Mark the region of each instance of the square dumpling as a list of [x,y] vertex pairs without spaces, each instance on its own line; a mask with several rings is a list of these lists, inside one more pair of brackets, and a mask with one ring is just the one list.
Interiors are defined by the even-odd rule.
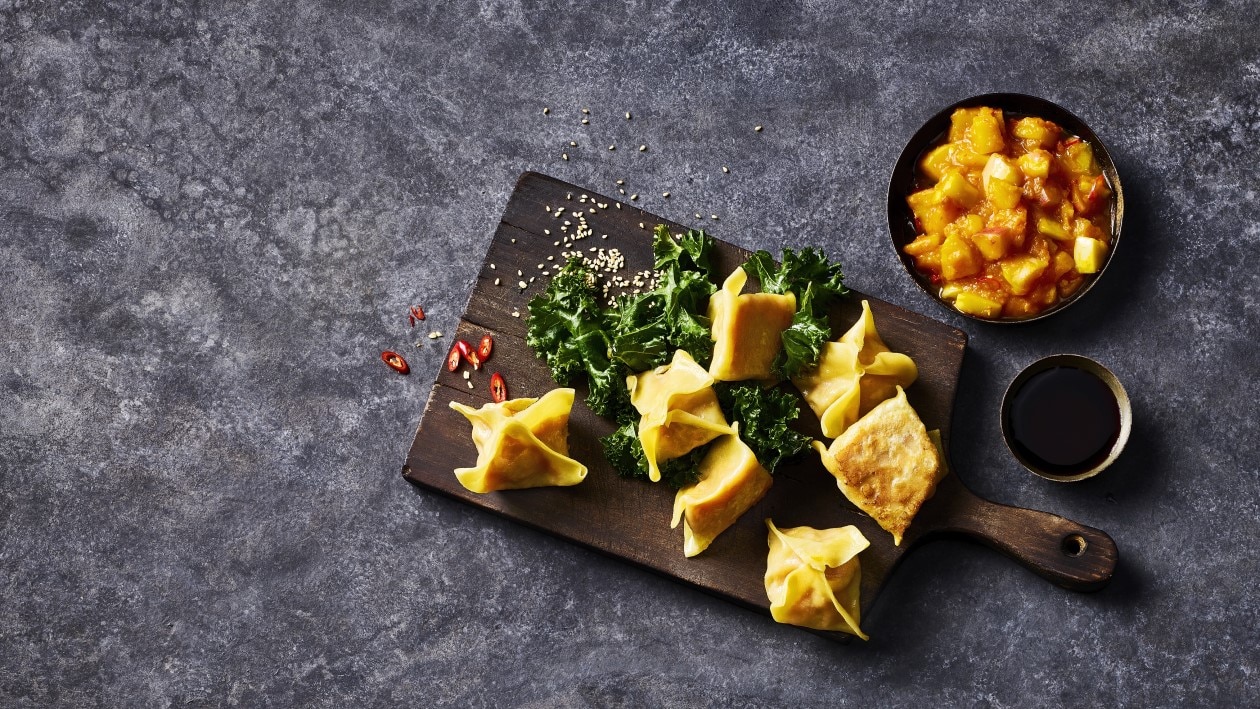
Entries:
[[708,315],[711,321],[711,335],[715,344],[709,372],[718,381],[766,380],[773,376],[772,366],[782,346],[782,334],[791,324],[796,311],[796,297],[793,293],[777,294],[764,293],[740,294],[747,280],[747,273],[741,267],[735,269],[727,278],[720,289],[710,297]]
[[894,544],[899,545],[906,530],[924,502],[931,497],[945,472],[938,449],[914,409],[910,406],[902,389],[897,387],[896,396],[877,405],[826,447],[816,440],[814,446],[827,470],[832,473],[846,498],[868,515],[893,536]]
[[720,438],[706,454],[699,466],[700,478],[697,482],[682,488],[676,494],[671,527],[676,527],[681,519],[684,526],[684,555],[691,558],[704,551],[713,541],[759,501],[771,487],[772,477],[760,464],[752,450],[738,437],[738,424],[734,425],[733,432]]
[[671,363],[650,371],[626,377],[632,404],[641,415],[637,433],[648,464],[649,479],[655,482],[661,480],[660,463],[679,457],[732,430],[726,421],[713,388],[714,380],[686,351],[680,349],[675,352]]

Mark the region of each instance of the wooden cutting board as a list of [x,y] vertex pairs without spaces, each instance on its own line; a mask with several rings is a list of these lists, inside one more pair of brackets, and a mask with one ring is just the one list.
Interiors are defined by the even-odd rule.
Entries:
[[[570,234],[577,228],[576,211],[583,213],[594,234],[575,245],[582,250],[618,248],[626,260],[621,275],[652,268],[651,228],[663,222],[676,234],[685,229],[632,206],[541,174],[525,173],[513,192],[454,337],[475,343],[487,332],[496,339],[492,358],[468,379],[442,368],[433,387],[402,474],[413,483],[674,578],[767,615],[768,603],[763,581],[768,551],[766,517],[782,528],[803,525],[822,528],[856,524],[872,544],[861,554],[863,626],[869,633],[878,620],[866,614],[902,557],[928,540],[948,534],[967,535],[1014,558],[1047,579],[1073,590],[1095,590],[1108,583],[1117,559],[1116,545],[1106,533],[1047,513],[996,504],[976,497],[952,471],[920,512],[898,548],[892,545],[891,536],[845,499],[814,453],[807,454],[797,464],[780,466],[768,495],[698,557],[684,558],[682,530],[669,527],[674,492],[664,485],[619,478],[605,460],[598,439],[614,430],[613,424],[592,414],[583,404],[586,388],[580,384],[569,430],[570,455],[590,467],[587,479],[577,486],[475,494],[460,486],[453,473],[455,467],[471,467],[477,459],[467,420],[447,406],[452,400],[477,407],[490,401],[488,383],[492,371],[504,375],[511,398],[538,397],[556,386],[543,363],[524,344],[529,300],[543,291],[548,280],[540,274],[561,265],[561,227],[568,219]],[[859,316],[861,299],[869,299],[879,331],[890,348],[914,358],[920,378],[906,392],[928,429],[939,428],[945,442],[967,337],[961,330],[853,291],[833,311],[833,334],[836,338]],[[746,259],[748,252],[718,240],[715,253],[719,281]],[[804,430],[820,438],[817,420],[806,406],[802,415]],[[544,208],[565,209],[560,219]]]

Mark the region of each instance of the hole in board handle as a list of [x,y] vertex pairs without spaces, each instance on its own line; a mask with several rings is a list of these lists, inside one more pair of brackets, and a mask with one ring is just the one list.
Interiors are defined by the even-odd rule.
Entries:
[[1088,544],[1084,537],[1078,534],[1075,534],[1064,537],[1061,543],[1061,550],[1065,555],[1073,557],[1079,557],[1087,550]]

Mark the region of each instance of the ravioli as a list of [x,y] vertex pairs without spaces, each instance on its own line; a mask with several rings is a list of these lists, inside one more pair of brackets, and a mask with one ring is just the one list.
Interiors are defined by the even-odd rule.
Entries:
[[457,468],[454,472],[459,482],[472,492],[485,493],[500,490],[552,486],[568,486],[580,483],[588,473],[586,466],[568,457],[568,421],[574,399],[575,389],[560,387],[537,399],[525,398],[487,404],[477,409],[451,401],[450,407],[465,416],[472,425],[472,439],[478,451],[476,467]]
[[740,294],[748,278],[742,267],[736,269],[728,276],[719,290],[710,297],[708,315],[711,321],[711,336],[715,344],[709,372],[718,381],[738,381],[752,379],[768,379],[772,377],[772,365],[782,345],[781,334],[791,325],[796,309],[796,297],[793,293],[779,294],[760,293]]
[[683,523],[685,557],[692,557],[701,553],[724,531],[762,498],[771,487],[772,477],[758,462],[754,453],[738,436],[738,423],[731,432],[717,441],[704,457],[699,466],[700,478],[697,482],[682,488],[676,493],[671,528],[676,528],[681,519]]
[[860,594],[861,572],[859,553],[869,546],[869,542],[855,526],[819,530],[804,526],[780,530],[767,518],[769,549],[765,582],[772,617],[778,622],[821,630],[838,631],[855,635],[866,641],[870,638],[860,630]]
[[880,337],[868,302],[863,300],[862,314],[854,325],[837,341],[826,343],[821,353],[818,366],[795,377],[793,381],[819,419],[824,436],[834,438],[880,402],[894,395],[898,386],[909,386],[917,377],[917,368],[911,357],[890,351]]
[[895,545],[900,545],[903,535],[924,502],[931,497],[945,472],[938,449],[914,409],[910,406],[902,389],[897,387],[896,396],[879,404],[826,447],[819,440],[813,443],[824,465],[836,477],[838,486],[848,500],[873,518],[885,530],[892,534]]
[[730,433],[733,429],[727,424],[713,389],[714,380],[705,369],[699,366],[687,351],[679,349],[675,352],[671,363],[640,374],[627,376],[627,381],[632,404],[641,416],[638,434],[649,467],[649,479],[656,483],[661,477],[659,464],[681,456],[723,434]]

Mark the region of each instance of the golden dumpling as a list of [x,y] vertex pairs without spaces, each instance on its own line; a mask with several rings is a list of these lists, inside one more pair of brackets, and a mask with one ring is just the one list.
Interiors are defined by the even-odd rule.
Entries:
[[698,481],[679,490],[675,499],[671,528],[676,528],[680,520],[683,522],[685,557],[693,557],[704,551],[712,541],[762,498],[771,487],[772,477],[758,462],[754,453],[739,437],[737,423],[732,433],[724,436],[714,443],[699,465],[700,477]]
[[627,382],[632,404],[641,415],[638,434],[649,468],[649,479],[655,482],[661,479],[659,464],[678,457],[732,430],[725,419],[712,386],[715,380],[684,350],[677,350],[670,364],[640,374],[627,376]]
[[477,465],[472,468],[457,468],[454,472],[460,483],[472,492],[483,493],[499,490],[551,486],[569,486],[581,482],[587,474],[587,467],[568,457],[568,420],[574,400],[574,390],[570,388],[554,389],[539,399],[524,398],[488,404],[476,409],[451,401],[450,407],[465,416],[472,425],[472,439],[478,450]]
[[781,335],[791,324],[796,310],[796,299],[794,293],[772,294],[766,293],[740,294],[748,278],[743,268],[736,268],[727,278],[720,289],[710,297],[708,315],[711,321],[711,336],[715,343],[709,373],[718,381],[738,381],[752,379],[769,379],[772,375],[772,365],[782,346]]
[[912,359],[904,354],[891,352],[879,336],[868,301],[862,301],[862,316],[838,341],[826,343],[821,353],[818,366],[799,375],[793,381],[819,419],[824,436],[834,438],[882,401],[894,395],[898,386],[909,386],[917,377],[917,368]]
[[910,406],[902,389],[897,387],[896,396],[879,404],[833,441],[829,448],[816,440],[813,444],[828,471],[832,473],[845,497],[870,516],[884,529],[892,534],[895,545],[899,545],[906,530],[924,502],[931,497],[945,472],[938,449],[914,409]]
[[769,549],[765,582],[772,617],[778,622],[821,630],[838,631],[856,635],[864,640],[870,639],[860,630],[860,585],[861,573],[859,553],[869,546],[869,542],[855,526],[819,530],[804,526],[780,530],[767,518]]

